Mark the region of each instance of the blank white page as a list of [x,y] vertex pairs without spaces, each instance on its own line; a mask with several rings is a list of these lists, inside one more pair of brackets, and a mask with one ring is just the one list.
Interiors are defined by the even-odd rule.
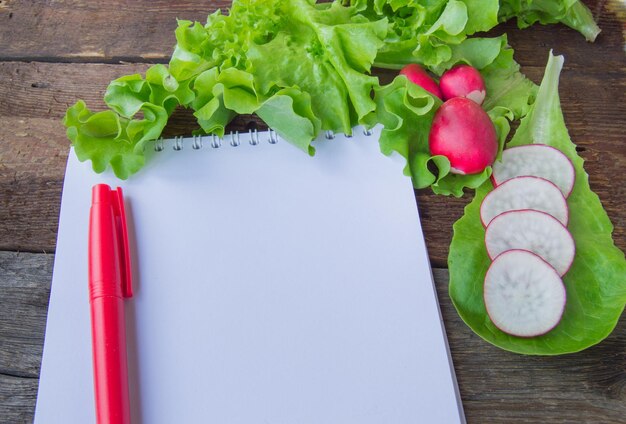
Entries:
[[261,145],[251,146],[243,133],[240,147],[230,146],[228,136],[220,149],[211,148],[206,137],[203,148],[194,151],[191,140],[185,138],[181,152],[166,143],[166,151],[152,154],[147,166],[127,181],[120,181],[110,174],[98,175],[70,154],[64,185],[57,246],[35,423],[91,423],[95,421],[87,273],[87,234],[92,185],[102,183],[124,187],[133,263],[134,297],[126,301],[131,397],[133,423],[306,424],[351,424],[458,423],[464,420],[410,179],[402,174],[404,160],[379,153],[376,130],[373,136],[358,135],[316,142],[317,154],[312,158],[282,140],[276,145],[267,144],[268,133],[260,133]]

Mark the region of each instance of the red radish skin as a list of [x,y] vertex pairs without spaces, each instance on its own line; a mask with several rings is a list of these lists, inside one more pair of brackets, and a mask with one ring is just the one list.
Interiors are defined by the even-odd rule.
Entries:
[[570,159],[560,150],[548,145],[536,143],[508,148],[503,151],[501,159],[493,164],[493,173],[491,178],[495,187],[512,178],[520,176],[534,176],[543,178],[550,181],[560,188],[563,194],[567,198],[571,193],[575,183],[576,174],[575,169]]
[[429,136],[429,147],[432,155],[443,155],[449,159],[451,167],[451,172],[457,174],[472,174],[481,172],[493,163],[496,157],[498,149],[498,141],[496,132],[493,124],[486,112],[476,103],[466,98],[458,97],[446,101],[435,114]]
[[442,94],[439,86],[435,80],[429,76],[427,72],[420,66],[416,64],[408,64],[400,71],[400,75],[405,75],[410,81],[426,90],[434,95],[440,99],[442,99]]
[[[567,299],[566,288],[558,274],[547,262],[537,255],[526,250],[515,249],[504,252],[494,259],[486,274],[483,289],[483,298],[487,314],[494,325],[503,332],[517,337],[526,338],[536,337],[546,334],[555,328],[561,320],[564,312]],[[506,288],[500,279],[517,277],[513,284]],[[520,312],[526,312],[526,316],[521,316],[521,322],[514,320],[519,317]],[[533,321],[539,318],[546,320],[542,325]],[[509,293],[494,293],[499,289],[506,289]],[[498,305],[502,300],[506,301],[506,305]],[[523,280],[523,276],[527,277],[525,285]],[[539,283],[543,283],[543,287],[538,287]]]
[[486,88],[483,80],[478,70],[468,65],[457,65],[444,73],[441,78],[439,84],[444,100],[448,100],[457,97],[464,97],[470,99],[478,104],[482,104],[486,96]]

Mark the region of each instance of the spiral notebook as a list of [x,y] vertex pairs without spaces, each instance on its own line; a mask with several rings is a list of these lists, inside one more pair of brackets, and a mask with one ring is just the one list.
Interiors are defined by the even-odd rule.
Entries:
[[134,270],[134,297],[126,303],[132,413],[133,423],[306,424],[359,424],[460,423],[464,419],[410,179],[402,174],[404,162],[400,157],[386,157],[379,152],[377,128],[372,134],[357,128],[353,137],[322,137],[314,143],[318,153],[312,158],[270,132],[230,135],[221,140],[214,137],[179,138],[157,142],[144,169],[126,182],[107,174],[97,175],[70,153],[64,184],[59,229],[35,423],[94,423],[94,411],[89,308],[87,288],[87,237],[91,187],[98,182],[124,187]]

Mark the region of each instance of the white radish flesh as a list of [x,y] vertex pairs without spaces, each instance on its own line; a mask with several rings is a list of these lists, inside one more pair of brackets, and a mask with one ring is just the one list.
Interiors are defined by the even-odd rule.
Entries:
[[493,172],[492,176],[495,186],[499,185],[508,180],[520,176],[534,176],[543,178],[553,182],[556,186],[560,188],[564,196],[568,197],[573,188],[575,180],[575,170],[570,160],[559,150],[550,146],[539,144],[529,144],[531,145],[518,146],[506,149],[502,153],[501,161],[496,161],[493,165]]
[[487,312],[492,322],[501,330],[509,334],[521,337],[533,337],[547,333],[559,323],[564,311],[566,300],[566,292],[564,284],[558,274],[550,265],[533,253],[523,250],[510,250],[498,256],[493,262],[487,272],[484,283],[484,301]]
[[487,226],[493,218],[502,213],[513,210],[531,209],[545,212],[553,216],[560,221],[563,225],[567,225],[568,221],[568,208],[566,200],[559,188],[549,181],[538,177],[534,177],[524,176],[511,179],[504,182],[486,196],[481,205],[480,213],[483,226]]
[[508,250],[521,249],[530,251],[538,255],[556,269],[561,277],[568,271],[573,261],[575,253],[575,243],[569,231],[557,219],[546,213],[532,210],[507,211],[494,218],[487,227],[485,237],[485,242],[488,254],[491,259]]

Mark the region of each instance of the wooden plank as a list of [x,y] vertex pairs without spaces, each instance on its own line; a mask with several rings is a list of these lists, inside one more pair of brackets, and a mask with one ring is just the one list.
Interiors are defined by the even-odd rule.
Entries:
[[626,319],[622,318],[614,332],[600,344],[580,353],[556,357],[526,356],[504,351],[487,343],[469,329],[459,317],[448,295],[447,288],[449,277],[446,269],[433,269],[439,301],[468,423],[592,423],[615,424],[622,423],[626,412],[623,388],[626,384],[626,351]]
[[[498,423],[543,422],[560,423],[583,422],[621,423],[626,413],[623,389],[626,385],[626,351],[626,320],[622,319],[615,331],[604,342],[581,353],[558,357],[531,357],[505,352],[485,342],[469,330],[458,316],[447,294],[448,274],[446,269],[433,269],[437,290],[466,413],[469,423]],[[35,403],[37,382],[43,340],[42,333],[45,321],[53,255],[6,252],[0,252],[0,323],[0,414],[3,422],[31,422]]]
[[0,252],[0,316],[0,418],[2,423],[25,423],[32,422],[36,402],[40,368],[54,255],[9,252]]
[[207,15],[219,8],[227,8],[232,2],[225,0],[208,2],[204,0],[183,1],[151,0],[136,1],[114,0],[104,2],[77,0],[63,0],[55,2],[4,0],[0,2],[0,39],[2,43],[0,58],[7,60],[97,61],[101,62],[132,61],[165,61],[171,53],[176,42],[174,34],[178,18],[206,22]]
[[0,416],[3,424],[24,424],[33,422],[36,402],[39,378],[26,378],[0,374]]
[[0,317],[0,374],[6,374],[18,377],[35,378],[39,375],[40,362],[44,336],[46,317],[54,255],[7,252],[0,252]]
[[554,49],[554,53],[564,55],[566,59],[565,68],[592,69],[599,71],[613,69],[626,66],[626,61],[622,48],[624,41],[622,30],[624,26],[624,18],[618,18],[615,13],[615,8],[610,0],[582,0],[590,9],[601,31],[593,43],[586,42],[583,36],[575,31],[563,25],[545,25],[536,24],[524,30],[517,30],[516,22],[510,21],[495,28],[486,35],[507,34],[509,43],[515,49],[515,57],[518,62],[524,65],[540,67],[545,66],[546,56],[541,52],[545,50]]
[[[171,2],[166,0],[136,0],[131,2],[120,0],[103,2],[79,0],[63,0],[54,2],[1,0],[0,8],[0,60],[95,62],[114,63],[120,61],[143,62],[167,62],[176,42],[174,35],[177,18],[206,22],[207,15],[220,7],[225,13],[232,2],[225,0],[206,1],[196,0]],[[583,37],[565,26],[545,26],[537,25],[526,31],[514,31],[516,24],[512,21],[498,27],[490,35],[506,32],[511,34],[510,41],[524,62],[533,66],[544,66],[545,56],[537,55],[537,48],[552,46],[569,58],[577,67],[602,69],[607,59],[607,51],[602,50],[606,44],[617,48],[610,52],[613,58],[620,60],[621,26],[604,0],[586,0],[603,31],[595,45],[586,45]]]
[[[54,252],[62,181],[69,146],[61,120],[67,108],[79,98],[84,98],[94,110],[105,108],[101,98],[109,81],[120,76],[144,71],[148,65],[71,64],[5,62],[0,64],[0,144],[0,249]],[[599,72],[574,68],[565,68],[561,82],[561,95],[566,121],[573,140],[582,148],[581,155],[587,160],[586,168],[590,176],[592,188],[597,192],[615,226],[614,236],[618,247],[626,251],[626,175],[622,172],[626,167],[626,151],[623,147],[623,117],[626,113],[625,68],[609,69]],[[438,266],[445,266],[454,221],[460,217],[470,196],[460,199],[435,196],[428,190],[421,190],[417,194],[431,260]],[[197,125],[190,111],[181,110],[174,114],[166,130],[166,135],[189,134]],[[537,82],[541,79],[543,68],[525,66],[524,70],[530,78]],[[245,130],[251,117],[243,117],[232,125],[234,129]],[[536,54],[546,57],[549,48],[545,47]]]

